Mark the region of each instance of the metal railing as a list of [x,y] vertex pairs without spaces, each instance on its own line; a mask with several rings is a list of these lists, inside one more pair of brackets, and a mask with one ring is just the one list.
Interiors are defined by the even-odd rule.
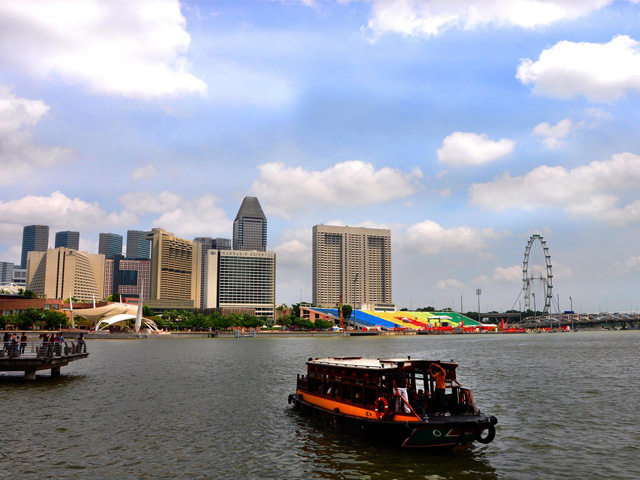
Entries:
[[0,351],[0,358],[4,357],[15,358],[25,357],[36,358],[49,358],[69,356],[86,353],[86,343],[83,339],[76,341],[52,342],[28,342],[6,343]]

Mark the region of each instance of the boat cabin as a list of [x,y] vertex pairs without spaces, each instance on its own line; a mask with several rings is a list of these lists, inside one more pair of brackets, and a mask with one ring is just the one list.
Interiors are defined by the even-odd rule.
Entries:
[[[307,375],[297,375],[297,391],[318,405],[331,410],[338,404],[342,412],[346,406],[352,414],[381,419],[388,419],[398,416],[397,420],[421,420],[424,415],[435,414],[437,410],[435,398],[435,380],[431,375],[431,364],[437,364],[446,371],[446,398],[452,413],[477,413],[471,392],[460,385],[456,378],[457,363],[436,360],[392,359],[364,359],[360,357],[333,357],[320,359],[307,359]],[[395,394],[393,386],[393,376],[398,370],[401,362],[406,376],[409,405],[405,406],[405,399]]]

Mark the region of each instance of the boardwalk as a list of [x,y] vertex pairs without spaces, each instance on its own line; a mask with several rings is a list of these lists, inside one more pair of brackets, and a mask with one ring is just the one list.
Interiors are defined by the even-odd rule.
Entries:
[[84,341],[74,342],[67,341],[63,342],[42,344],[41,342],[36,342],[30,341],[22,353],[18,343],[18,348],[14,348],[10,345],[0,350],[0,371],[9,372],[24,372],[26,379],[35,379],[37,371],[46,370],[51,370],[51,376],[59,376],[61,367],[68,365],[70,362],[85,358],[89,355],[86,350],[86,344]]

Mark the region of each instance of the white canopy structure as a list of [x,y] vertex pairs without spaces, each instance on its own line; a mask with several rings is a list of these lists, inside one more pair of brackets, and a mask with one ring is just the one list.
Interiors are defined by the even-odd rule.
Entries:
[[136,323],[135,328],[137,333],[143,324],[153,332],[158,332],[158,327],[154,321],[141,316],[142,304],[136,305],[117,303],[112,303],[101,307],[81,309],[74,309],[73,314],[82,316],[94,324],[94,331],[100,331],[112,325],[125,321],[135,319]]

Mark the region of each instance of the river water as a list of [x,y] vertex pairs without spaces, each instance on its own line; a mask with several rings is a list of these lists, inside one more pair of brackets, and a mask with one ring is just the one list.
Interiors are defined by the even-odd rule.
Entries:
[[[3,413],[0,458],[0,477],[11,474],[16,478],[72,478],[351,479],[636,479],[640,478],[639,416],[640,366],[640,331],[510,335],[471,335],[319,338],[312,337],[122,340],[89,340],[89,358],[62,368],[60,378],[41,371],[35,381],[26,381],[19,375],[0,374],[0,405]],[[458,379],[473,390],[478,407],[499,419],[495,441],[488,445],[475,444],[469,451],[444,455],[379,447],[375,444],[308,421],[287,404],[288,393],[294,393],[296,374],[304,372],[306,358],[347,355],[378,357],[408,356],[459,362]]]

